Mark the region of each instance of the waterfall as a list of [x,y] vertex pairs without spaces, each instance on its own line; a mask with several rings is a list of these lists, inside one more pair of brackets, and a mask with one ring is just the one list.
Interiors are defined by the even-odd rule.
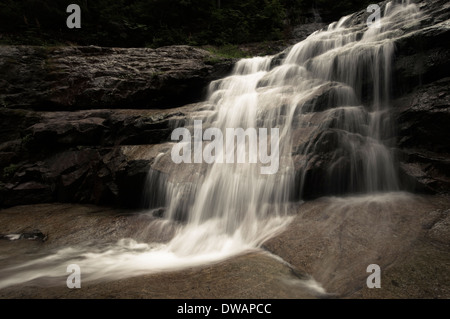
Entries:
[[[280,128],[279,141],[273,141],[279,144],[278,171],[274,174],[261,174],[261,163],[253,163],[249,161],[241,163],[184,164],[170,165],[172,169],[172,179],[165,184],[166,211],[164,216],[170,220],[183,220],[184,224],[169,245],[177,254],[186,255],[218,251],[233,252],[240,247],[257,247],[274,232],[286,223],[286,219],[281,217],[286,216],[293,185],[293,167],[289,143],[290,133],[289,116],[281,117],[279,108],[272,106],[281,104],[282,95],[267,90],[261,91],[258,86],[261,80],[270,70],[272,57],[259,57],[251,59],[243,59],[236,64],[232,75],[211,83],[207,107],[198,117],[194,115],[186,125],[192,132],[195,120],[201,120],[203,128],[213,127],[225,132],[229,128],[240,128],[245,131],[250,128]],[[234,149],[236,155],[241,146],[245,153],[245,159],[249,160],[256,152],[247,143],[248,139],[230,141],[232,145],[224,145],[224,150]],[[183,165],[194,166],[196,179],[190,178],[186,181],[180,181],[176,175],[184,169]],[[148,186],[155,185],[153,168],[149,175]],[[203,149],[211,142],[203,141]],[[170,162],[169,154],[165,154],[166,160]],[[274,147],[269,143],[274,154]]]
[[[317,31],[279,56],[255,57],[237,62],[231,75],[211,83],[207,100],[202,107],[194,110],[189,118],[173,123],[174,128],[184,127],[189,133],[189,140],[167,144],[171,147],[193,144],[192,163],[174,163],[170,148],[157,156],[148,175],[145,199],[150,211],[164,216],[157,224],[163,229],[170,229],[171,239],[166,243],[141,242],[131,239],[122,239],[114,246],[95,248],[89,247],[71,247],[60,250],[54,254],[5,270],[5,279],[0,281],[0,288],[44,276],[55,277],[62,265],[77,263],[83,270],[84,280],[107,278],[120,278],[157,271],[170,270],[211,262],[260,247],[264,241],[283,229],[290,221],[289,210],[296,200],[310,196],[315,189],[321,189],[325,194],[368,193],[399,190],[396,163],[392,148],[396,136],[390,108],[392,61],[395,49],[394,39],[419,26],[417,18],[420,13],[416,5],[403,0],[402,3],[390,2],[385,6],[380,28],[368,27],[354,15],[347,16],[332,24],[325,30]],[[248,134],[242,138],[224,139],[223,148],[215,148],[214,157],[228,160],[208,163],[194,149],[206,150],[217,140],[204,133],[211,128],[224,133],[229,129],[240,129]],[[269,174],[262,174],[262,169],[272,164],[276,168]],[[257,129],[269,129],[266,137]],[[256,148],[249,141],[259,142]],[[228,162],[230,150],[233,158]],[[276,160],[276,165],[267,159]],[[200,122],[201,130],[196,129]]]
[[[184,123],[194,137],[194,122],[200,120],[204,128],[213,127],[225,132],[227,128],[279,128],[279,170],[273,175],[262,175],[256,163],[170,164],[169,177],[165,182],[165,191],[157,194],[166,198],[164,217],[170,220],[181,220],[184,224],[170,244],[177,253],[186,255],[224,249],[232,238],[247,247],[260,244],[268,235],[267,230],[275,231],[287,213],[289,201],[294,198],[302,198],[308,191],[308,169],[323,151],[324,144],[329,145],[326,172],[322,187],[330,193],[394,191],[399,189],[395,158],[391,148],[395,135],[394,124],[390,115],[389,100],[391,93],[391,65],[394,52],[393,34],[408,23],[411,29],[412,16],[419,13],[415,5],[405,1],[400,4],[388,3],[385,8],[386,15],[381,19],[381,28],[367,28],[365,24],[352,25],[352,15],[341,18],[338,22],[330,24],[327,30],[318,31],[291,48],[278,66],[273,56],[244,59],[237,62],[231,75],[211,83],[206,106]],[[246,159],[253,155],[248,140],[244,139],[237,142],[233,149],[246,149]],[[154,174],[149,174],[149,185],[156,185]],[[201,143],[204,149],[211,142],[204,139]],[[165,154],[167,167],[169,154]],[[158,162],[151,170],[158,169]],[[293,154],[297,155],[295,164]]]

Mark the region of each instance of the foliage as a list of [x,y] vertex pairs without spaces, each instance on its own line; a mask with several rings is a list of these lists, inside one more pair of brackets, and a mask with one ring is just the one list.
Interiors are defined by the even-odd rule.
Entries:
[[241,50],[237,45],[233,45],[227,44],[229,45],[217,46],[210,47],[206,47],[204,48],[213,54],[213,55],[221,57],[233,59],[236,58],[244,58],[248,57],[246,53]]
[[[342,15],[364,7],[365,1],[347,0],[342,1],[320,0],[94,0],[0,0],[0,42],[10,44],[25,44],[44,45],[71,44],[131,47],[149,46],[154,47],[176,44],[202,45],[209,44],[222,46],[228,44],[235,44],[268,40],[277,40],[286,36],[286,32],[291,26],[311,19],[313,12],[319,12],[325,22],[336,20]],[[68,15],[65,10],[70,3],[77,3],[81,8],[81,29],[67,29],[66,22]]]
[[19,168],[20,167],[16,164],[10,164],[9,166],[5,167],[4,166],[3,173],[3,177],[6,178],[11,178]]

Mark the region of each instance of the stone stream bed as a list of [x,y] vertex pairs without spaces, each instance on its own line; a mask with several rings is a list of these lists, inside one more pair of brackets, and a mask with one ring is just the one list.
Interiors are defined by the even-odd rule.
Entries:
[[[325,197],[293,205],[292,221],[282,232],[265,242],[262,247],[244,251],[240,254],[201,265],[134,273],[133,269],[115,278],[85,280],[82,268],[80,289],[69,289],[66,284],[67,274],[64,262],[56,268],[54,277],[42,277],[9,285],[1,284],[16,275],[17,266],[50,256],[56,252],[71,247],[82,247],[82,251],[94,251],[100,247],[107,247],[124,238],[130,238],[139,243],[165,243],[173,236],[173,226],[160,227],[165,221],[146,212],[79,204],[42,204],[11,207],[0,211],[0,235],[40,233],[46,236],[33,239],[0,240],[0,298],[375,298],[450,298],[450,197],[437,195],[414,195],[407,192],[345,197]],[[366,271],[369,264],[378,264],[381,270],[381,289],[367,289],[366,280],[370,274]],[[40,267],[29,268],[29,273],[40,273]]]

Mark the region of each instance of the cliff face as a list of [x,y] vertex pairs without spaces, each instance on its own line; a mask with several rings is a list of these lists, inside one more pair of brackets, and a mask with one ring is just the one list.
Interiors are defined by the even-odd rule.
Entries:
[[446,1],[422,1],[418,3],[423,15],[420,29],[399,39],[396,43],[396,54],[394,64],[394,95],[393,108],[397,125],[397,145],[400,164],[399,170],[405,186],[411,190],[433,192],[448,192],[450,188],[450,131],[448,127],[450,119],[450,97],[449,93],[450,77],[450,4]]
[[[86,47],[47,48],[16,46],[1,46],[0,51],[0,104],[2,104],[0,122],[0,206],[54,201],[117,204],[133,207],[139,206],[148,170],[159,153],[171,149],[168,143],[173,127],[181,125],[188,114],[202,109],[203,103],[190,104],[201,100],[210,81],[226,75],[232,69],[232,61],[214,56],[203,50],[184,46],[167,47],[156,49],[129,49]],[[450,4],[446,1],[422,1],[417,4],[423,13],[419,28],[405,32],[395,39],[396,52],[393,67],[393,110],[397,128],[395,147],[400,164],[399,171],[404,188],[417,191],[446,192],[450,191],[450,132],[447,127],[450,122],[449,94],[450,78],[448,72],[450,65]],[[325,88],[314,97],[314,111],[319,111],[328,106],[320,104],[331,91]],[[314,168],[315,180],[319,181],[322,168],[329,164],[324,157],[318,159]],[[328,194],[319,184],[309,196],[314,197]],[[366,14],[362,12],[354,16],[354,24],[364,20]],[[293,144],[302,144],[300,139]]]

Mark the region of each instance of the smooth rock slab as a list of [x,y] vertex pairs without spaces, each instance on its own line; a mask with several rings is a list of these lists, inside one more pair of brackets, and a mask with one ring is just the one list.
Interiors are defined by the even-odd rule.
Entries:
[[[0,289],[0,298],[318,298],[450,298],[450,277],[448,273],[448,263],[450,259],[448,235],[449,231],[448,214],[450,198],[442,196],[420,196],[404,193],[395,193],[357,197],[329,197],[307,202],[294,208],[297,215],[284,232],[267,241],[261,250],[250,252],[211,264],[174,271],[149,274],[121,279],[82,283],[82,289],[68,289],[65,285],[65,274],[53,281],[38,280]],[[157,219],[150,214],[142,215],[132,211],[120,210],[90,205],[45,204],[30,206],[19,206],[0,211],[0,233],[18,232],[25,229],[39,229],[48,236],[47,242],[27,241],[0,241],[0,255],[4,256],[1,268],[44,254],[51,249],[67,247],[88,242],[113,242],[124,237],[132,237],[143,242],[167,242],[173,234],[169,231],[161,234],[156,227],[145,228]],[[369,275],[365,270],[369,264],[378,264],[381,268],[381,289],[370,289],[366,287],[366,280]],[[319,293],[306,284],[312,278],[325,289],[325,293]]]

